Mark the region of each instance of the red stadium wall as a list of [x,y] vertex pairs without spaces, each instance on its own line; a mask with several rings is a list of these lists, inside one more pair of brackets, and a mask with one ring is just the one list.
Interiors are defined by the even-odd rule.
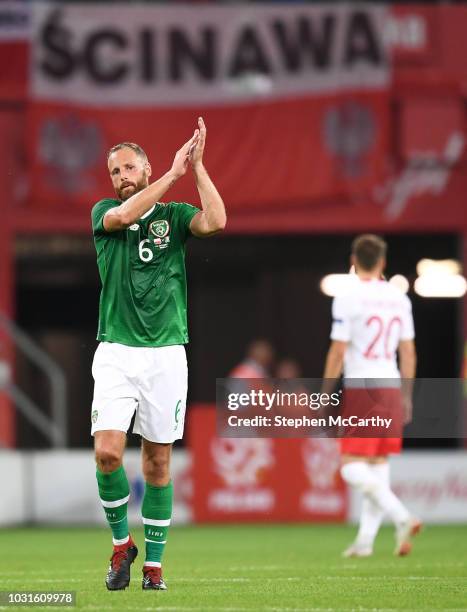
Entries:
[[[196,8],[149,7],[142,11],[132,6],[103,12],[94,5],[64,5],[58,17],[50,8],[40,11],[31,3],[37,14],[33,22],[31,47],[23,31],[0,35],[3,56],[9,55],[8,67],[0,83],[0,101],[23,101],[25,177],[15,196],[14,231],[24,232],[89,232],[89,209],[95,200],[111,194],[104,153],[111,144],[126,139],[137,140],[150,152],[155,176],[166,170],[177,147],[187,138],[197,114],[204,113],[209,129],[207,164],[228,204],[230,232],[314,232],[357,231],[370,228],[380,231],[467,231],[464,197],[467,187],[466,156],[465,91],[467,6],[391,7],[367,4],[364,8],[347,10],[338,6],[210,7],[206,11]],[[278,55],[293,68],[287,73],[277,72],[277,86],[266,80],[228,82],[202,79],[193,67],[208,59],[190,56],[185,66],[178,55],[162,60],[154,51],[149,33],[140,28],[158,19],[171,32],[193,46],[191,23],[196,13],[197,22],[210,24],[218,52],[241,64],[243,46],[223,43],[223,34],[253,37],[259,49],[256,59],[266,70],[279,68]],[[307,74],[292,51],[300,18],[317,30],[329,19],[337,23],[334,36],[326,42],[331,52],[313,58],[322,68]],[[102,83],[103,65],[99,63],[104,48],[90,47],[90,36],[100,37],[105,24],[124,42],[110,65],[128,73],[123,81]],[[267,46],[256,30],[229,30],[225,17],[239,10],[253,12],[258,22],[276,20],[276,38],[270,32]],[[59,55],[52,51],[53,32],[81,40]],[[196,201],[196,192],[187,177],[169,194],[179,199]],[[176,83],[168,82],[174,102],[163,101],[164,89],[159,83],[165,70],[179,70]],[[256,89],[256,93],[246,96],[239,86]],[[77,61],[79,49],[87,52],[86,61]],[[138,35],[138,43],[129,43],[132,34]],[[215,71],[215,63],[200,68]],[[169,67],[150,64],[155,59]],[[363,39],[363,51],[356,50]]]
[[[12,316],[14,308],[13,299],[14,277],[14,248],[13,239],[14,235],[11,224],[14,211],[10,210],[9,204],[14,201],[14,189],[16,176],[13,168],[16,168],[15,155],[17,149],[15,145],[16,126],[18,117],[16,112],[9,110],[2,110],[0,114],[0,167],[4,169],[4,179],[2,183],[2,212],[0,224],[0,315]],[[11,447],[15,445],[15,413],[8,397],[2,390],[2,383],[7,385],[8,371],[12,372],[14,361],[13,350],[10,339],[0,324],[0,446]]]

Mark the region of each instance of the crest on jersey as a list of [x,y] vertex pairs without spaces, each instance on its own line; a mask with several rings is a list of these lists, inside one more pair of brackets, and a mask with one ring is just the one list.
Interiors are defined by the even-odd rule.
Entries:
[[151,223],[149,228],[151,233],[158,238],[165,238],[168,234],[170,230],[170,226],[167,220],[158,220]]

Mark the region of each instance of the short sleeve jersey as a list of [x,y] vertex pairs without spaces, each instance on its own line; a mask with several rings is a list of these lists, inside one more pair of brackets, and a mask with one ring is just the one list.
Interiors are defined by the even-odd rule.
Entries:
[[411,303],[408,297],[395,287],[386,281],[377,279],[366,281],[356,279],[351,288],[345,295],[334,298],[332,313],[333,318],[331,339],[348,343],[344,361],[344,377],[349,378],[400,378],[397,364],[397,348],[401,340],[410,340],[415,337]]
[[96,203],[92,210],[92,225],[99,272],[102,284],[99,309],[98,340],[140,347],[156,347],[188,343],[187,318],[187,299],[185,261],[185,242],[191,234],[189,227],[192,219],[199,209],[188,204],[171,202],[167,204],[157,203],[138,221],[125,230],[108,232],[104,229],[103,220],[105,213],[111,208],[118,206],[120,202],[114,199],[105,199]]

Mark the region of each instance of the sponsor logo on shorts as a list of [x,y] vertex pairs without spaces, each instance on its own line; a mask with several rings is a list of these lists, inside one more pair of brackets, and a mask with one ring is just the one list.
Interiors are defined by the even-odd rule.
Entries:
[[175,408],[175,424],[174,431],[178,428],[179,422],[180,413],[181,407],[181,400],[178,400],[178,401]]
[[93,411],[92,412],[91,419],[93,424],[95,424],[97,422],[98,418],[98,412],[99,411],[95,410]]

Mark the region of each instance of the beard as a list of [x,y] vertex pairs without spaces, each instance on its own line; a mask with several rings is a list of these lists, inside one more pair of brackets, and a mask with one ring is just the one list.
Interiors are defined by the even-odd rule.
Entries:
[[148,179],[145,173],[137,183],[127,181],[122,188],[122,186],[115,188],[116,194],[119,200],[124,201],[148,186]]

